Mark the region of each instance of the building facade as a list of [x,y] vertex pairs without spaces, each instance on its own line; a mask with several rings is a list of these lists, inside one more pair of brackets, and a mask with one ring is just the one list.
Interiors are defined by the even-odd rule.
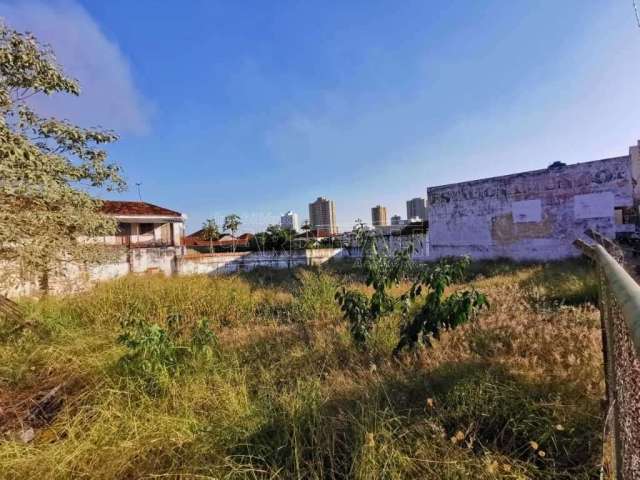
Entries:
[[385,226],[388,225],[387,216],[387,210],[385,206],[377,205],[371,209],[372,225],[375,227]]
[[280,222],[281,228],[291,230],[298,232],[299,230],[299,220],[297,214],[290,210],[280,217]]
[[323,197],[318,197],[315,201],[309,204],[309,220],[312,228],[323,234],[334,234],[338,232],[334,202]]
[[637,206],[640,195],[638,185],[640,162],[638,147],[633,146],[629,155],[569,165],[561,164],[544,169],[497,177],[428,188],[430,257],[435,258],[451,255],[468,255],[474,258],[487,258],[506,257],[514,259],[547,260],[579,255],[578,250],[571,244],[578,238],[585,238],[584,231],[591,228],[611,238],[636,231]]
[[407,214],[407,220],[418,220],[422,221],[427,219],[427,204],[425,198],[416,197],[406,202]]
[[403,225],[407,222],[405,221],[403,221],[400,215],[393,215],[391,218],[391,225]]
[[104,215],[114,218],[118,228],[116,235],[101,237],[100,242],[110,245],[122,245],[133,248],[158,247],[177,247],[183,245],[185,216],[179,212],[145,202],[137,201],[104,201],[101,210]]

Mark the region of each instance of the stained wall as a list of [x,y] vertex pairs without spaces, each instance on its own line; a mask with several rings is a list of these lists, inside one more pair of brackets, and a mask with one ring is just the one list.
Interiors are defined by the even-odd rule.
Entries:
[[584,238],[584,231],[591,227],[612,238],[621,227],[616,225],[615,208],[634,206],[634,182],[632,178],[631,155],[601,160],[435,187],[428,188],[429,216],[429,259],[452,255],[468,255],[474,258],[489,258],[506,257],[518,260],[547,260],[575,256],[580,253],[571,245],[576,238]]

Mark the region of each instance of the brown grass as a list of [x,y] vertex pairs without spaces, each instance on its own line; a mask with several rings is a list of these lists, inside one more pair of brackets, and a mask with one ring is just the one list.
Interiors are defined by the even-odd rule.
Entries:
[[[0,443],[0,478],[203,478],[390,479],[413,478],[453,479],[472,478],[592,478],[598,473],[601,456],[601,404],[603,385],[598,314],[592,304],[595,282],[587,266],[574,261],[560,265],[476,264],[469,282],[489,295],[492,307],[475,322],[446,334],[434,348],[406,355],[399,363],[390,356],[398,337],[398,318],[385,318],[375,332],[368,353],[355,349],[332,296],[339,282],[357,282],[357,275],[329,268],[288,272],[263,271],[228,277],[132,277],[104,284],[85,294],[24,303],[35,326],[4,340],[0,347],[0,428],[5,438]],[[124,348],[116,343],[122,317],[134,317],[164,325],[168,315],[178,313],[187,323],[209,318],[220,343],[214,359],[170,379],[162,392],[148,392],[138,380],[116,368]],[[53,418],[35,427],[35,440],[25,444],[16,438],[33,402],[59,384],[61,403]]]

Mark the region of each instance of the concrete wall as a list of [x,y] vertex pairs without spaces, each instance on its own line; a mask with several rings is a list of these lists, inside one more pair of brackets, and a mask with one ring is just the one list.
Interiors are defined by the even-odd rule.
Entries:
[[[161,272],[167,274],[176,273],[176,258],[182,254],[183,247],[168,247],[164,248],[140,248],[125,252],[113,261],[107,263],[95,265],[84,265],[76,263],[67,263],[59,266],[57,270],[51,273],[49,279],[49,291],[54,294],[71,293],[85,290],[96,282],[114,279],[132,273]],[[0,293],[13,298],[38,295],[41,291],[39,279],[35,276],[16,283],[12,288],[4,289]]]
[[429,188],[429,244],[431,260],[448,255],[469,255],[474,258],[508,257],[519,260],[530,259],[545,260],[561,258],[580,254],[571,244],[575,239],[584,237],[585,228],[593,228],[610,237],[615,236],[616,228],[614,214],[614,207],[632,207],[634,203],[630,156],[620,157],[566,166],[558,169],[549,169]]
[[195,274],[203,274],[226,273],[242,271],[249,271],[259,267],[278,268],[288,268],[307,265],[319,265],[333,258],[341,258],[345,255],[342,249],[318,249],[314,250],[305,250],[293,251],[291,255],[287,252],[262,253],[256,252],[220,253],[197,255],[189,255],[181,257],[177,260],[177,273],[182,275]]
[[[259,267],[284,268],[307,265],[319,265],[333,258],[342,258],[346,253],[341,249],[322,249],[294,251],[290,256],[288,252],[261,253],[249,252],[196,255],[182,255],[183,247],[167,247],[165,248],[144,248],[132,249],[113,262],[99,265],[88,266],[70,263],[66,264],[57,271],[52,273],[49,280],[50,293],[57,294],[71,293],[85,290],[97,282],[110,280],[130,274],[157,273],[185,275],[227,273],[252,270]],[[0,292],[12,298],[23,296],[33,296],[40,293],[40,285],[36,277],[22,281],[13,287]]]

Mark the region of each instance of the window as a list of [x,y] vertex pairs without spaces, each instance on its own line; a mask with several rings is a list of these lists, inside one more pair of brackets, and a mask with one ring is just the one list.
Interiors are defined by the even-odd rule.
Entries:
[[125,223],[119,222],[117,226],[117,234],[119,235],[123,235],[127,236],[131,234],[131,224],[129,223]]
[[152,223],[143,223],[139,224],[139,234],[142,235],[149,234],[153,233],[155,225]]
[[615,207],[614,213],[615,215],[615,223],[619,225],[622,224],[635,224],[636,222],[637,216],[634,208],[624,207]]

